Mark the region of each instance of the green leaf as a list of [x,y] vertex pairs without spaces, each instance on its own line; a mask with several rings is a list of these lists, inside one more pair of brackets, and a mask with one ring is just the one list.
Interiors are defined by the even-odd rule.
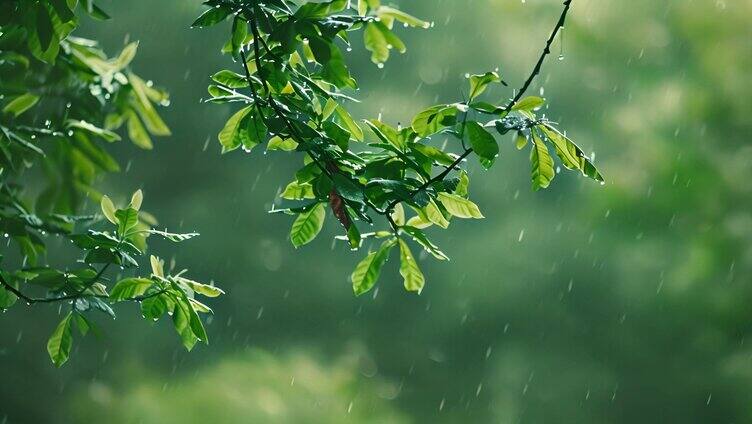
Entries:
[[[8,290],[2,285],[0,285],[0,309],[6,309],[14,305],[18,299],[17,295]],[[18,286],[12,282],[7,282],[16,288]],[[8,280],[4,278],[4,282]]]
[[107,195],[103,195],[100,202],[101,209],[105,218],[113,224],[118,225],[118,221],[115,215],[116,208],[111,199]]
[[201,283],[182,277],[175,277],[175,280],[187,285],[195,292],[204,296],[212,298],[215,298],[226,293],[223,290],[215,286]]
[[145,278],[125,278],[127,279],[120,280],[112,289],[110,293],[110,299],[112,302],[116,302],[133,299],[134,298],[143,295],[154,283],[151,279]]
[[146,231],[150,234],[158,235],[162,237],[173,242],[180,242],[185,241],[200,235],[199,233],[172,233],[164,231],[150,229]]
[[412,143],[408,146],[413,150],[416,151],[425,156],[435,161],[440,164],[445,165],[451,165],[455,160],[452,156],[432,146],[427,145],[419,143]]
[[537,96],[529,96],[520,100],[513,106],[512,110],[519,111],[533,112],[541,107],[545,104],[545,99]]
[[466,122],[466,133],[471,146],[479,158],[481,165],[487,169],[491,167],[499,154],[499,147],[494,137],[479,124],[473,121]]
[[298,148],[298,143],[291,138],[286,138],[284,139],[278,136],[273,136],[267,144],[267,151],[281,150],[287,152],[294,151]]
[[53,290],[62,288],[66,283],[66,279],[64,274],[57,270],[49,268],[41,268],[34,271],[35,277],[29,279],[28,282],[30,284],[42,286]]
[[363,203],[365,199],[363,192],[363,189],[360,185],[341,173],[335,173],[332,177],[336,191],[345,199],[355,202]]
[[233,21],[231,43],[233,56],[237,57],[239,50],[243,47],[243,43],[246,38],[248,34],[248,26],[247,22],[243,19],[241,15],[236,15]]
[[471,101],[484,92],[487,88],[489,84],[496,82],[501,82],[501,78],[497,72],[486,72],[485,74],[473,75],[469,76],[470,86],[470,93],[469,97],[470,101]]
[[400,256],[401,260],[400,273],[404,280],[404,286],[407,291],[416,292],[420,294],[425,284],[425,279],[414,257],[407,244],[404,240],[400,239],[399,241],[400,249]]
[[325,218],[325,207],[323,203],[319,203],[314,207],[307,211],[300,214],[293,223],[290,234],[291,240],[295,248],[297,248],[309,243],[314,239],[322,229]]
[[403,41],[386,25],[382,22],[376,22],[375,24],[382,34],[386,40],[388,49],[396,49],[400,53],[405,53],[407,50],[407,48]]
[[405,223],[406,218],[405,216],[405,212],[404,208],[401,203],[397,203],[399,204],[396,204],[392,212],[391,213],[391,217],[394,221],[397,226],[403,226]]
[[118,233],[122,235],[127,234],[129,230],[136,226],[138,223],[138,211],[130,207],[125,209],[120,209],[115,212],[115,216],[118,221]]
[[461,170],[458,184],[454,192],[456,195],[467,198],[468,197],[470,180],[468,175],[465,170]]
[[91,323],[90,323],[82,313],[76,313],[73,315],[77,328],[78,326],[79,332],[82,336],[86,336],[92,327]]
[[248,81],[245,76],[228,70],[222,70],[211,76],[212,80],[218,83],[233,89],[238,88],[243,88],[249,86]]
[[381,64],[389,59],[389,47],[386,38],[379,27],[375,22],[370,22],[366,24],[364,31],[364,44],[367,50],[372,51],[371,60],[377,64]]
[[70,120],[66,122],[66,128],[75,128],[83,130],[91,134],[99,137],[109,142],[113,142],[118,141],[121,139],[119,135],[109,130],[104,129],[96,126],[88,122],[81,120]]
[[192,308],[198,313],[208,313],[213,314],[213,310],[209,307],[201,302],[193,298],[189,298],[189,304],[190,302]]
[[441,260],[449,260],[449,258],[434,244],[427,238],[424,232],[417,228],[410,226],[405,226],[401,228],[408,234],[428,252],[433,255],[436,259]]
[[391,7],[385,6],[380,6],[376,11],[377,16],[378,16],[382,19],[387,19],[396,20],[412,27],[427,28],[431,27],[429,23],[399,10]]
[[458,111],[457,105],[436,105],[425,110],[416,115],[411,124],[413,130],[421,137],[427,137],[436,133],[448,126],[453,124]]
[[357,225],[351,224],[347,231],[347,239],[352,250],[356,250],[360,248],[362,241],[362,237]]
[[136,75],[128,72],[128,80],[136,95],[137,102],[135,104],[138,114],[151,134],[159,136],[164,136],[171,135],[171,131],[161,118],[152,104],[149,98],[149,94],[150,89],[144,81]]
[[141,189],[135,191],[132,195],[131,200],[129,206],[130,207],[138,211],[141,207],[143,200],[143,193]]
[[228,17],[232,12],[232,10],[228,8],[220,6],[221,7],[213,7],[205,12],[198,18],[192,23],[191,27],[205,27],[214,25],[222,21]]
[[537,191],[542,188],[547,188],[555,176],[554,166],[553,161],[545,144],[536,131],[532,131],[533,145],[530,158],[532,166],[532,177],[533,189]]
[[32,107],[39,101],[40,97],[34,94],[27,93],[20,96],[16,97],[5,106],[2,110],[5,113],[12,114],[16,117],[22,114],[26,111]]
[[341,127],[337,124],[333,122],[329,121],[324,121],[322,126],[326,134],[333,140],[334,140],[336,145],[339,146],[342,151],[347,151],[348,149],[349,141],[351,136],[350,132]]
[[586,176],[600,182],[604,181],[602,176],[580,148],[567,137],[562,134],[557,130],[549,125],[544,125],[536,127],[543,131],[549,141],[554,145],[555,151],[565,167],[569,169],[575,169],[580,170]]
[[124,47],[116,59],[111,62],[112,72],[116,72],[121,70],[127,67],[135,57],[138,47],[139,43],[137,41],[130,43]]
[[399,132],[394,128],[378,120],[366,120],[364,121],[375,135],[382,141],[392,145],[400,151],[404,151],[406,146],[404,141],[400,136]]
[[449,227],[449,222],[444,216],[436,204],[432,199],[424,209],[426,216],[430,222],[440,227],[445,229]]
[[287,186],[281,195],[282,198],[289,200],[293,200],[314,199],[315,197],[312,185],[308,183],[300,183],[297,181],[293,181]]
[[149,135],[138,116],[135,112],[130,111],[127,115],[127,128],[128,136],[133,143],[137,146],[144,149],[149,150],[153,148],[153,144]]
[[261,115],[257,113],[253,114],[250,114],[242,120],[240,132],[244,151],[249,152],[256,146],[266,140],[268,129]]
[[528,139],[523,132],[519,131],[518,131],[516,135],[515,141],[515,145],[518,150],[520,150],[524,148],[527,144],[528,143]]
[[152,270],[153,275],[160,277],[164,277],[164,261],[161,259],[153,255],[150,255],[150,263]]
[[168,307],[167,299],[170,299],[165,295],[158,295],[144,300],[141,304],[141,310],[143,315],[145,319],[150,320],[158,320],[167,311]]
[[357,297],[371,290],[378,280],[383,266],[387,260],[391,249],[396,243],[396,239],[391,239],[384,242],[377,251],[369,253],[356,267],[351,276],[351,281],[353,285],[353,291]]
[[55,366],[60,367],[68,360],[72,344],[72,340],[71,323],[72,313],[69,312],[60,322],[48,340],[47,349],[49,356]]
[[336,105],[338,106],[334,110],[334,112],[340,120],[344,126],[357,141],[363,141],[364,136],[363,131],[360,127],[355,121],[346,109],[340,105]]
[[195,312],[193,309],[184,293],[180,292],[180,294],[174,297],[175,305],[172,312],[173,325],[187,351],[191,351],[195,345],[199,338],[195,333],[191,325],[192,317]]
[[484,218],[477,205],[469,200],[455,194],[443,193],[438,193],[438,199],[450,214],[459,218],[468,218],[480,219]]
[[243,140],[247,138],[246,129],[242,128],[241,124],[244,118],[250,113],[252,106],[248,106],[233,114],[231,117],[226,123],[224,127],[220,132],[218,136],[219,141],[223,148],[221,152],[226,153],[238,148],[243,144]]
[[368,2],[365,0],[358,0],[357,8],[359,17],[360,16],[365,16],[368,11]]

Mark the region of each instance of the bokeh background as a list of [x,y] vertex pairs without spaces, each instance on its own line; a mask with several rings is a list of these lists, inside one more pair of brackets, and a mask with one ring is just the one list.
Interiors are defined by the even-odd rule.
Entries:
[[[472,194],[488,218],[481,222],[457,222],[436,237],[452,262],[421,261],[429,284],[420,297],[404,293],[394,258],[374,294],[354,299],[347,278],[360,256],[330,241],[338,227],[331,222],[317,242],[296,252],[286,238],[291,218],[266,213],[301,159],[285,154],[237,153],[221,156],[216,135],[232,108],[202,104],[209,75],[232,64],[218,52],[229,28],[188,29],[202,8],[197,0],[101,1],[115,19],[107,23],[87,22],[77,34],[100,39],[111,53],[130,40],[141,40],[135,68],[172,92],[172,105],[163,112],[175,135],[158,141],[154,152],[141,152],[124,143],[115,147],[128,171],[103,180],[103,188],[123,199],[136,188],[144,188],[147,208],[170,230],[197,230],[203,236],[179,246],[156,246],[198,279],[217,281],[230,294],[212,303],[216,313],[208,326],[212,345],[184,353],[168,322],[151,325],[124,310],[116,321],[101,317],[102,337],[78,340],[71,361],[59,371],[49,363],[44,347],[58,311],[54,308],[15,308],[0,317],[0,423],[183,423],[190,422],[267,423],[427,422],[564,423],[752,423],[752,296],[752,83],[752,3],[746,0],[576,0],[562,38],[533,89],[544,87],[551,104],[546,114],[561,124],[588,151],[592,151],[609,183],[602,187],[572,173],[561,173],[548,192],[531,192],[527,154],[513,150],[511,139],[502,139],[502,157],[488,173],[473,165]],[[434,102],[461,99],[465,74],[497,68],[516,87],[529,72],[560,11],[559,0],[425,0],[397,2],[402,9],[436,23],[433,29],[400,31],[410,50],[380,70],[371,64],[358,39],[348,60],[361,83],[358,117],[377,116],[395,125]],[[511,92],[497,90],[491,99],[504,100]]]

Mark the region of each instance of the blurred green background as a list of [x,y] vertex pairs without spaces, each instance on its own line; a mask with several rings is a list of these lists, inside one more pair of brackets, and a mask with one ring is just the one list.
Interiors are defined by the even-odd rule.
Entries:
[[[219,52],[228,28],[187,29],[202,7],[197,0],[102,1],[115,20],[105,23],[87,22],[77,34],[100,39],[110,53],[118,50],[126,39],[142,41],[134,68],[171,92],[173,104],[163,113],[174,133],[146,154],[124,143],[114,147],[129,171],[103,180],[103,188],[122,197],[142,186],[146,194],[145,209],[154,213],[169,230],[197,230],[203,236],[180,246],[158,245],[197,279],[214,280],[230,293],[212,304],[216,313],[208,326],[212,345],[185,354],[167,322],[152,326],[125,312],[114,322],[101,318],[104,336],[77,341],[71,361],[59,371],[50,364],[43,346],[54,325],[55,308],[14,308],[0,319],[0,423],[372,422],[619,423],[752,423],[752,347],[746,337],[752,333],[752,137],[752,3],[745,0],[574,0],[571,18],[534,88],[545,87],[549,115],[588,151],[592,151],[609,184],[601,187],[571,173],[562,173],[547,192],[531,192],[527,154],[514,150],[511,139],[502,139],[502,157],[489,173],[474,165],[472,192],[488,219],[481,222],[457,222],[436,240],[453,259],[449,264],[422,258],[428,285],[420,297],[405,293],[393,261],[374,294],[354,299],[347,278],[360,256],[330,242],[338,227],[331,222],[317,242],[297,252],[286,239],[291,219],[265,213],[301,159],[284,154],[238,153],[222,156],[215,135],[231,112],[230,106],[202,105],[209,74],[232,65]],[[531,68],[561,9],[559,0],[424,0],[396,2],[402,9],[436,23],[433,29],[400,31],[410,50],[380,70],[370,62],[358,39],[348,60],[361,82],[359,117],[382,116],[393,125],[434,102],[460,100],[466,72],[477,73],[498,67],[511,86],[518,86]],[[500,90],[493,93],[499,102],[511,94]]]

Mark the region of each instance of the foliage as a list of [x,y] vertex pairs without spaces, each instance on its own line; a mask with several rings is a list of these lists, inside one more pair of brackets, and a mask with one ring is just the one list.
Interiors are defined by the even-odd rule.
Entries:
[[388,383],[379,378],[362,376],[358,366],[359,356],[349,352],[338,358],[318,361],[302,353],[282,353],[270,354],[255,349],[199,367],[195,376],[188,378],[178,377],[167,388],[162,380],[169,377],[139,368],[134,371],[142,375],[137,386],[123,385],[105,385],[100,382],[91,382],[91,387],[105,395],[94,399],[83,395],[71,402],[74,422],[140,422],[144,424],[175,424],[189,422],[212,422],[219,419],[224,422],[345,424],[350,423],[409,423],[407,417],[396,409],[388,397],[399,390],[396,383]]
[[[146,250],[146,237],[153,234],[178,242],[194,236],[169,233],[152,229],[156,222],[150,214],[139,211],[143,197],[140,190],[134,194],[129,205],[120,210],[94,187],[100,175],[121,170],[117,161],[104,147],[122,139],[117,130],[123,126],[131,142],[142,149],[152,149],[152,136],[167,136],[171,133],[155,108],[168,103],[167,94],[133,73],[129,66],[136,53],[138,43],[131,42],[115,57],[109,59],[94,41],[70,35],[79,23],[78,11],[97,19],[110,19],[93,1],[60,0],[30,1],[13,0],[0,2],[0,230],[20,249],[20,254],[7,253],[0,272],[0,309],[12,307],[20,299],[30,305],[46,303],[65,304],[64,316],[50,337],[47,348],[53,363],[58,366],[66,362],[71,350],[74,325],[83,336],[94,326],[90,313],[98,310],[114,318],[113,302],[138,301],[145,319],[156,320],[169,311],[185,347],[190,350],[198,340],[208,341],[198,314],[211,310],[194,298],[196,294],[215,297],[221,290],[184,278],[181,273],[165,274],[161,260],[151,256],[152,272],[148,277],[122,278],[110,271],[116,267],[136,271]],[[47,239],[52,235],[70,241],[79,258],[73,265],[61,266],[47,255]],[[101,203],[102,215],[84,215],[87,198]],[[48,186],[39,193],[31,189],[29,182],[43,178]],[[30,290],[44,291],[44,297],[32,297]],[[59,249],[51,257],[57,257],[66,250]]]
[[[448,257],[428,239],[425,229],[432,226],[447,228],[453,218],[484,218],[478,206],[468,198],[469,175],[463,170],[467,159],[473,154],[485,169],[493,166],[500,151],[494,134],[512,134],[519,149],[531,145],[532,183],[534,189],[547,188],[555,174],[551,148],[566,167],[602,183],[602,176],[579,147],[537,111],[546,103],[538,96],[523,97],[544,60],[558,31],[562,28],[572,0],[564,1],[564,9],[531,76],[511,100],[501,105],[482,100],[482,96],[492,84],[505,84],[498,70],[468,77],[469,87],[464,101],[432,106],[414,116],[409,127],[395,127],[374,118],[357,123],[346,106],[356,100],[343,91],[357,89],[357,82],[348,70],[341,45],[350,46],[351,33],[362,29],[364,46],[372,53],[371,60],[382,68],[392,48],[404,53],[405,45],[394,32],[396,23],[406,27],[429,28],[430,24],[398,10],[381,4],[379,0],[305,2],[301,5],[285,0],[275,0],[262,3],[234,0],[210,0],[203,3],[211,8],[194,21],[193,27],[207,27],[231,19],[231,37],[221,50],[241,62],[240,74],[229,69],[216,72],[208,89],[211,103],[238,103],[244,106],[230,118],[218,136],[224,153],[240,149],[248,153],[261,144],[267,144],[266,150],[296,151],[304,155],[302,166],[280,197],[303,203],[271,211],[297,215],[290,234],[295,248],[311,242],[322,228],[327,206],[343,228],[344,238],[355,251],[369,238],[386,239],[378,250],[361,260],[351,278],[354,292],[359,295],[372,289],[393,247],[400,246],[401,270],[407,291],[420,292],[426,283],[406,240],[412,240],[417,246],[442,261]],[[361,234],[362,224],[373,224],[376,214],[388,223],[388,229]],[[373,133],[367,144],[363,127]]]
[[[297,3],[281,0],[263,3],[233,0],[208,0],[209,8],[192,26],[207,27],[232,18],[231,36],[222,50],[242,63],[241,74],[227,69],[216,73],[209,91],[212,103],[240,103],[245,106],[233,114],[218,136],[224,152],[240,149],[250,153],[260,143],[268,150],[304,152],[303,166],[281,195],[283,199],[304,203],[272,211],[297,215],[289,237],[296,248],[312,242],[322,229],[328,208],[343,227],[344,238],[355,251],[368,239],[385,239],[378,251],[368,253],[350,277],[356,294],[366,293],[374,286],[394,247],[398,247],[405,290],[421,293],[426,281],[408,241],[440,260],[449,259],[426,235],[427,227],[449,228],[452,218],[481,219],[484,213],[469,197],[469,177],[463,166],[472,154],[485,169],[493,166],[500,151],[494,134],[513,134],[519,149],[530,143],[533,189],[546,188],[555,176],[551,147],[563,165],[598,181],[604,180],[584,152],[545,118],[535,113],[546,101],[536,96],[523,97],[563,25],[570,4],[568,0],[535,69],[521,89],[505,105],[479,100],[492,84],[505,84],[497,70],[468,77],[467,98],[461,102],[435,105],[417,114],[406,129],[373,119],[357,122],[346,107],[354,99],[343,92],[358,87],[347,67],[340,43],[350,44],[348,33],[363,29],[363,42],[380,68],[394,49],[404,54],[406,46],[394,32],[395,24],[428,29],[431,24],[374,0],[352,3],[345,0]],[[20,249],[17,266],[2,266],[0,298],[7,309],[20,298],[31,304],[64,302],[71,307],[51,336],[46,348],[57,366],[68,360],[74,323],[84,336],[92,325],[85,313],[96,309],[115,316],[108,302],[139,301],[145,319],[156,319],[169,312],[186,349],[208,339],[198,314],[212,311],[194,295],[218,296],[221,290],[175,275],[164,274],[162,261],[152,256],[150,277],[112,278],[106,274],[111,265],[137,269],[137,257],[145,255],[147,235],[157,235],[178,243],[196,234],[174,234],[153,229],[156,220],[140,210],[143,195],[138,190],[127,207],[120,209],[93,188],[99,175],[121,169],[114,158],[102,146],[122,139],[116,131],[125,125],[128,138],[141,149],[152,149],[152,137],[171,134],[154,105],[167,105],[167,95],[133,73],[129,67],[138,45],[130,42],[116,58],[107,58],[93,41],[70,36],[78,24],[77,7],[98,20],[110,17],[91,1],[54,0],[38,2],[4,1],[0,45],[3,107],[0,128],[2,163],[2,227]],[[59,268],[46,258],[45,238],[50,233],[70,240],[80,254],[80,266]],[[91,229],[102,217],[82,214],[87,197],[101,202],[102,216],[114,226],[102,231]],[[49,185],[42,193],[30,193],[22,183],[41,169]],[[388,222],[388,229],[361,234],[359,224],[373,224],[375,214]],[[26,295],[26,285],[43,287],[45,297]],[[457,139],[443,149],[435,143],[446,138]]]

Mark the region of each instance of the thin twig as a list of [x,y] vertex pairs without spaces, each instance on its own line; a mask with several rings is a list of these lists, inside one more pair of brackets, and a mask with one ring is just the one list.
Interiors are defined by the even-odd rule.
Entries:
[[556,24],[547,41],[545,47],[536,64],[533,70],[527,79],[511,101],[505,106],[504,111],[508,113],[522,97],[528,89],[533,81],[539,73],[546,58],[551,52],[551,47],[557,35],[564,26],[566,18],[570,8],[572,0],[565,0],[563,4],[564,7],[559,19]]

